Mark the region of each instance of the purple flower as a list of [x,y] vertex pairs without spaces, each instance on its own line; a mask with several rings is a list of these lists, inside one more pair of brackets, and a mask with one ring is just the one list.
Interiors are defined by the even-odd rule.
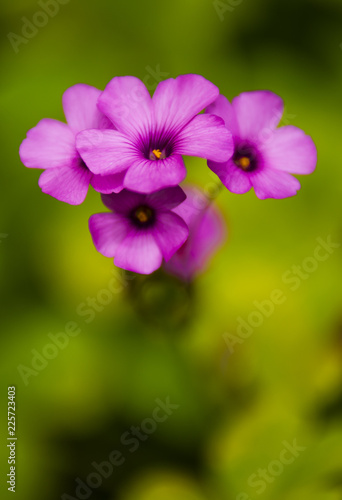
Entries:
[[145,86],[139,79],[130,76],[113,78],[99,98],[98,107],[111,121],[117,130],[103,131],[101,135],[91,130],[80,133],[77,138],[77,148],[91,171],[96,174],[125,174],[124,186],[128,189],[144,193],[149,193],[165,187],[178,185],[186,176],[186,169],[181,155],[197,156],[218,162],[226,161],[231,156],[233,149],[231,134],[225,127],[221,119],[217,117],[198,113],[215,100],[219,94],[218,88],[200,75],[189,74],[179,76],[175,79],[167,79],[159,84],[152,98]]
[[298,128],[293,126],[285,126],[277,128],[284,110],[282,98],[269,91],[244,92],[233,99],[231,105],[225,97],[221,95],[205,111],[223,117],[227,128],[233,133],[234,147],[234,153],[231,159],[225,162],[208,161],[208,165],[218,176],[226,187],[233,193],[245,193],[253,187],[256,195],[259,199],[274,198],[279,199],[295,195],[300,188],[300,182],[289,174],[309,174],[314,171],[317,161],[317,155],[316,148],[311,138]]
[[172,211],[176,213],[186,222],[189,228],[189,236],[187,240],[183,245],[164,266],[166,271],[177,276],[185,281],[189,281],[194,278],[197,274],[204,271],[208,264],[209,260],[217,249],[222,245],[226,237],[225,223],[221,214],[215,206],[211,204],[201,191],[193,186],[188,186],[184,188],[187,197],[186,200]]
[[96,104],[101,91],[93,87],[83,84],[78,84],[66,90],[63,96],[63,108],[68,124],[52,119],[43,119],[35,127],[28,131],[27,137],[21,144],[19,153],[24,166],[31,168],[46,169],[39,178],[39,185],[43,192],[72,205],[78,205],[84,201],[90,184],[98,191],[104,193],[118,192],[122,189],[123,174],[105,175],[94,175],[86,166],[76,149],[75,138],[77,134],[84,129],[95,128],[103,129],[108,128],[112,129],[113,125],[98,109]]
[[168,261],[188,237],[188,228],[183,219],[170,210],[184,201],[186,195],[179,186],[164,189],[147,195],[129,191],[125,189],[118,194],[102,195],[102,201],[113,212],[101,213],[92,215],[89,220],[89,226],[95,247],[102,254],[107,257],[115,257],[114,261],[115,265],[123,269],[143,274],[150,274],[161,266],[163,258]]

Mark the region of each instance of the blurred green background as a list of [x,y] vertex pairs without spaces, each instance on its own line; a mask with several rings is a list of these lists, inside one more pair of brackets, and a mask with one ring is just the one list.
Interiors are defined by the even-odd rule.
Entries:
[[[247,500],[257,498],[283,500],[342,500],[342,370],[341,249],[336,247],[325,261],[316,262],[294,292],[283,274],[313,255],[320,239],[342,243],[341,95],[342,73],[342,5],[340,0],[232,0],[114,1],[64,0],[51,18],[36,17],[45,2],[33,0],[2,1],[1,9],[1,43],[2,194],[0,198],[1,329],[0,354],[1,393],[1,498],[7,498],[6,408],[7,386],[17,386],[17,499],[32,500],[83,498],[102,500]],[[301,178],[302,189],[294,199],[258,201],[253,192],[241,196],[222,191],[217,201],[227,220],[229,237],[204,274],[189,287],[159,273],[147,278],[114,274],[112,261],[95,252],[87,226],[88,216],[103,210],[98,193],[90,192],[83,206],[71,207],[41,193],[37,183],[40,172],[23,168],[17,151],[28,130],[44,116],[63,120],[61,97],[66,88],[81,81],[102,89],[113,76],[134,75],[146,81],[152,91],[160,79],[196,72],[214,82],[229,99],[247,90],[270,89],[283,97],[286,107],[284,121],[304,129],[316,142],[319,160],[315,174]],[[227,339],[237,334],[238,318],[247,319],[256,308],[254,301],[263,302],[278,288],[287,299],[252,329],[250,336],[229,350]],[[152,431],[133,453],[121,440],[123,434],[152,416],[158,400],[167,400],[179,407]],[[93,464],[107,461],[112,450],[119,450],[126,461],[96,487],[76,495],[77,477],[84,481],[95,471]],[[211,191],[214,179],[203,159],[187,159],[188,179]],[[81,331],[63,349],[47,351],[50,339],[73,321]],[[45,25],[14,47],[7,33],[23,36],[24,18]],[[53,358],[25,376],[19,373],[32,368],[32,358],[45,349]],[[90,316],[85,314],[87,299],[99,296],[108,303]],[[300,449],[285,466],[278,460],[295,440]],[[104,292],[113,276],[117,293]]]

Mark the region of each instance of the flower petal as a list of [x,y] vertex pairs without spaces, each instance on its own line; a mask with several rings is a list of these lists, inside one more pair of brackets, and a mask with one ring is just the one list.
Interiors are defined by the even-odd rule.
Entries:
[[75,138],[73,133],[70,129],[67,124],[51,119],[43,119],[33,128],[27,132],[27,137],[21,144],[19,152],[22,163],[27,167],[32,168],[37,168],[41,169],[70,166],[78,156],[75,146]]
[[137,154],[132,144],[128,138],[117,131],[111,130],[86,130],[78,134],[76,138],[76,145],[80,155],[90,170],[95,174],[103,175],[114,174],[121,172],[127,169],[136,158]]
[[[226,230],[224,221],[222,216],[218,209],[213,204],[199,211],[196,200],[201,193],[197,188],[187,186],[185,189],[187,196],[187,200],[181,205],[174,210],[179,214],[183,211],[185,215],[184,220],[189,224],[189,238],[184,244],[164,266],[166,271],[183,279],[189,281],[197,274],[204,271],[210,258],[218,247],[221,246],[226,237]],[[187,205],[186,210],[182,206]]]
[[188,227],[181,217],[172,212],[168,211],[169,212],[161,212],[157,213],[157,218],[155,226],[152,229],[153,234],[165,260],[168,261],[174,254],[184,243],[188,237],[189,232]]
[[213,84],[200,75],[193,74],[179,75],[176,79],[168,79],[159,83],[153,95],[153,100],[156,124],[159,129],[178,131],[183,127],[195,116],[202,110],[215,100],[219,94],[218,88]]
[[200,189],[195,186],[191,185],[186,185],[184,188],[186,195],[185,201],[173,209],[173,212],[180,216],[190,228],[193,226],[194,222],[203,211],[207,210],[210,204],[210,200]]
[[176,152],[180,154],[192,156],[197,156],[218,162],[222,162],[227,160],[232,156],[234,149],[232,135],[224,125],[223,120],[215,115],[201,114],[192,119],[190,123],[183,128],[177,138],[176,148]]
[[203,270],[209,258],[216,249],[222,244],[226,237],[226,229],[225,222],[221,214],[215,205],[211,205],[202,216],[200,223],[195,228],[193,237],[190,241],[191,249],[193,273],[198,271]]
[[134,229],[130,232],[119,246],[115,255],[114,264],[119,267],[126,270],[143,274],[150,274],[161,266],[162,262],[162,254],[153,236],[149,231]]
[[128,170],[124,180],[125,187],[134,191],[145,193],[149,193],[166,187],[175,186],[184,180],[186,173],[186,169],[182,157],[176,154],[164,159],[152,161],[152,160],[141,159],[135,160]]
[[175,186],[159,190],[146,196],[146,201],[148,205],[158,210],[169,210],[177,206],[182,203],[186,199],[186,195],[180,186]]
[[300,129],[293,126],[285,126],[276,130],[268,142],[261,147],[265,163],[271,168],[278,169],[285,172],[289,172],[297,174],[311,174],[315,169],[317,161],[317,151],[314,143],[311,137],[307,135]]
[[85,167],[75,167],[71,168],[65,167],[46,169],[41,175],[38,183],[43,192],[50,195],[59,200],[74,205],[78,205],[82,203],[87,195],[91,174]]
[[129,224],[122,216],[112,213],[99,213],[91,216],[89,220],[89,229],[95,246],[98,252],[107,257],[114,257],[119,244],[124,240],[129,230]]
[[227,189],[233,193],[240,194],[246,193],[251,189],[252,185],[250,179],[249,174],[245,172],[236,166],[232,160],[227,161],[229,162],[223,163],[217,163],[208,161],[208,165],[211,170],[218,176]]
[[299,182],[296,178],[285,172],[268,168],[262,168],[264,169],[250,175],[250,179],[255,191],[256,196],[260,199],[274,198],[279,199],[294,196],[301,187]]
[[132,137],[136,138],[151,128],[152,112],[152,101],[149,93],[145,85],[138,78],[129,76],[123,77],[115,77],[110,81],[101,95],[98,102],[98,106],[101,112],[109,118],[119,131],[127,134]]
[[105,206],[111,210],[120,214],[127,215],[135,208],[139,205],[145,204],[146,200],[146,195],[139,193],[134,192],[124,189],[121,192],[113,194],[104,194],[100,197]]
[[103,175],[97,175],[93,174],[90,183],[94,189],[98,192],[107,194],[114,193],[119,193],[123,188],[123,182],[125,175],[126,171],[115,174],[107,175],[101,176]]
[[243,93],[233,99],[232,103],[239,129],[239,135],[240,139],[247,139],[257,141],[258,144],[268,140],[269,136],[279,124],[284,108],[282,99],[277,95],[269,91],[254,91]]
[[239,130],[234,110],[231,104],[225,96],[219,95],[215,101],[206,108],[206,114],[212,114],[217,116],[223,119],[228,130],[230,130],[233,136],[239,136]]
[[113,126],[109,119],[104,116],[99,110],[97,106],[98,99],[101,94],[101,91],[94,87],[84,84],[76,84],[65,91],[62,98],[64,113],[68,124],[75,134],[83,130],[98,128],[113,128]]

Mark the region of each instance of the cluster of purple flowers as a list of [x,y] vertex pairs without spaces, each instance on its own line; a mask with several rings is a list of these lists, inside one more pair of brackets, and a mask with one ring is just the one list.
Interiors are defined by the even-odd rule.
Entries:
[[188,74],[160,82],[152,98],[146,87],[139,79],[130,76],[113,78],[103,92],[86,84],[78,84],[66,90],[63,96],[63,107],[67,123],[45,118],[28,132],[20,147],[20,157],[25,167],[44,169],[38,181],[43,192],[72,205],[81,204],[85,199],[90,185],[101,194],[102,202],[111,211],[90,216],[89,226],[95,247],[103,255],[114,258],[115,265],[124,269],[149,275],[164,263],[166,271],[188,280],[204,267],[209,257],[224,239],[225,227],[221,216],[197,188],[178,186],[187,177],[183,155],[204,158],[226,188],[233,193],[245,193],[253,187],[257,198],[283,198],[295,195],[300,187],[299,181],[290,174],[311,174],[315,168],[317,160],[316,148],[311,138],[295,126],[278,127],[283,113],[283,100],[269,91],[244,92],[230,102],[220,93],[218,88],[200,75]]

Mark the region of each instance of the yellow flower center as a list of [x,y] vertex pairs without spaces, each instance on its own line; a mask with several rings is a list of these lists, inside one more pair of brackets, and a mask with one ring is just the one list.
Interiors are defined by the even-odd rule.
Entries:
[[153,152],[154,156],[155,154],[156,159],[160,159],[162,155],[162,152],[158,149],[154,149]]
[[149,154],[149,159],[154,161],[157,160],[162,160],[166,158],[166,153],[164,149],[163,150],[157,149],[153,149]]
[[140,207],[135,211],[134,215],[137,220],[141,223],[145,223],[149,221],[152,215],[152,211],[150,208],[146,207]]
[[237,162],[240,167],[244,170],[246,170],[250,167],[251,163],[250,159],[247,157],[241,157]]

